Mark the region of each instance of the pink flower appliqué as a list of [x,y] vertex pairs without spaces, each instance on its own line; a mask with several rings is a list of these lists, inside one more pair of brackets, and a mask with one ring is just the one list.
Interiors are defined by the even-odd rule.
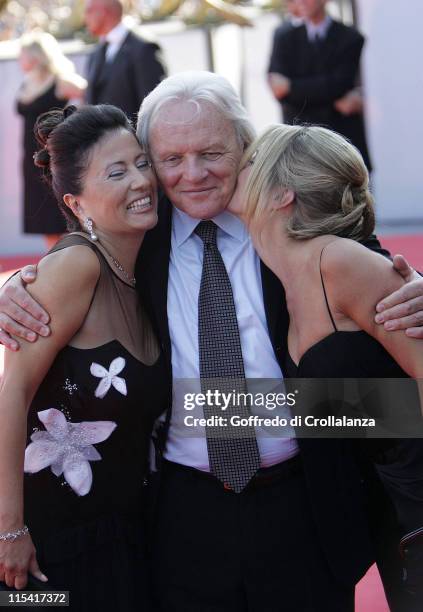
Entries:
[[117,357],[111,362],[109,370],[108,370],[101,365],[94,362],[91,364],[90,371],[92,375],[102,379],[98,385],[95,392],[95,396],[101,399],[105,397],[111,386],[112,386],[123,395],[127,395],[126,379],[116,376],[124,369],[126,362],[123,357]]
[[84,496],[90,491],[92,484],[92,471],[89,462],[101,460],[101,456],[93,444],[105,441],[111,434],[117,426],[113,421],[100,421],[73,423],[67,420],[63,413],[53,407],[38,413],[38,417],[45,427],[47,431],[36,431],[31,436],[32,442],[26,447],[25,454],[24,471],[28,473],[35,473],[49,466],[55,476],[63,475],[70,487],[80,496]]

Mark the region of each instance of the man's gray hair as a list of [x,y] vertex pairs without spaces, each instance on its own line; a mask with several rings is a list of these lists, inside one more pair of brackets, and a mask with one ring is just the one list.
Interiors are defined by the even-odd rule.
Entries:
[[230,83],[223,77],[207,71],[188,71],[178,73],[163,80],[143,101],[138,115],[137,132],[138,139],[145,150],[149,151],[149,134],[151,126],[161,107],[171,101],[186,101],[194,103],[199,109],[199,104],[204,103],[211,104],[226,118],[232,123],[241,146],[244,150],[251,144],[255,137],[255,130],[239,97]]

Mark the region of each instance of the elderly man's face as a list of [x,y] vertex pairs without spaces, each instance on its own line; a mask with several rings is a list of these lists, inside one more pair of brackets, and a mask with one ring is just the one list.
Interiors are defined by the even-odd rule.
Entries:
[[159,112],[150,129],[149,142],[152,159],[160,182],[172,204],[193,218],[202,219],[210,219],[225,210],[236,185],[238,165],[242,155],[242,148],[237,138],[232,123],[227,119],[213,106],[204,102],[198,107],[195,103],[185,101],[177,103],[172,101],[164,106]]

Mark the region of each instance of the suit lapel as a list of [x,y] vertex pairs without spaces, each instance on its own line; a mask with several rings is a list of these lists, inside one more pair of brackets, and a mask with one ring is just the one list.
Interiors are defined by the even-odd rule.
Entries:
[[111,61],[107,65],[110,70],[114,72],[119,72],[123,68],[127,66],[131,63],[129,58],[132,35],[129,31],[125,38]]
[[325,65],[328,60],[333,53],[336,52],[338,39],[339,35],[339,30],[337,22],[332,20],[327,32],[326,36],[321,44],[321,60]]
[[159,220],[157,226],[146,234],[137,262],[136,272],[137,282],[141,297],[145,296],[150,315],[160,339],[167,358],[170,360],[171,347],[167,311],[168,276],[171,244],[171,220],[172,206],[165,196],[161,195],[159,199]]

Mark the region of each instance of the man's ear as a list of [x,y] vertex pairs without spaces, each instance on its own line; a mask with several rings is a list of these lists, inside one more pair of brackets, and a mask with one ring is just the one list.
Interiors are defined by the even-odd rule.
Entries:
[[287,207],[294,202],[295,198],[295,192],[290,189],[285,189],[282,194],[277,194],[274,199],[272,203],[272,210],[280,210]]
[[79,218],[81,214],[81,208],[78,202],[75,197],[72,194],[68,193],[63,196],[63,198],[64,204],[69,208],[75,216]]

